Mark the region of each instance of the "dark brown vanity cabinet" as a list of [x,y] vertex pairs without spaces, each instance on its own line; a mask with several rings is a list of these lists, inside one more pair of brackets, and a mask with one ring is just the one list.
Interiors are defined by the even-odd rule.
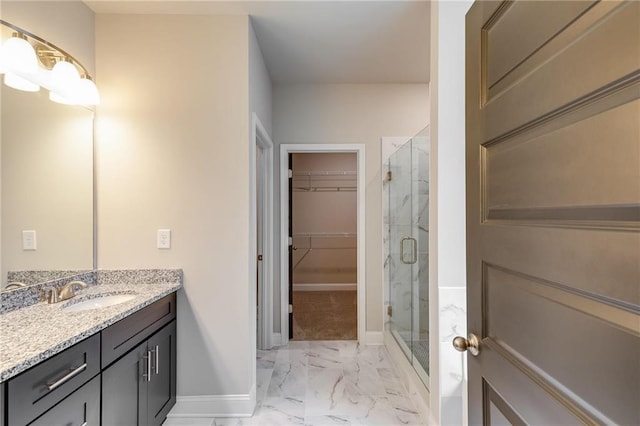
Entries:
[[[77,422],[59,424],[76,425],[90,424],[87,418],[80,420],[84,415],[84,404],[70,397],[72,393],[100,373],[100,335],[96,334],[53,356],[9,380],[7,384],[7,425],[28,425],[49,410],[60,406],[62,411],[66,410],[82,412]],[[99,377],[98,386],[92,395],[86,394],[82,397],[88,406],[97,407],[99,413],[100,400]]]
[[59,403],[29,425],[30,426],[75,425],[98,425],[100,421],[100,377],[99,375],[72,393]]
[[102,372],[102,425],[107,426],[132,425],[160,425],[165,419],[168,412],[175,403],[176,385],[176,323],[173,321]]
[[51,357],[0,385],[0,426],[86,426],[103,425],[128,426],[161,425],[176,401],[176,298],[175,293],[163,298],[115,323],[100,332]]
[[6,384],[4,383],[0,383],[0,426],[5,426],[5,395],[6,391],[5,390]]

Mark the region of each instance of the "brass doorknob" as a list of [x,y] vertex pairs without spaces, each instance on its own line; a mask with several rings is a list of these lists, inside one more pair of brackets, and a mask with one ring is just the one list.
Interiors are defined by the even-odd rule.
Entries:
[[453,340],[453,345],[456,350],[460,352],[469,351],[472,356],[478,356],[480,349],[480,341],[478,337],[473,333],[469,333],[468,340],[461,336],[456,336]]

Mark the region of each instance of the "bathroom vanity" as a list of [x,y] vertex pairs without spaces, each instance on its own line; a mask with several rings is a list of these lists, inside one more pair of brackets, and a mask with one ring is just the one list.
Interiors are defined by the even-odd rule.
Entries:
[[[70,425],[79,426],[102,425],[160,425],[175,403],[176,389],[176,292],[181,286],[181,282],[137,285],[113,284],[93,285],[82,291],[74,298],[62,303],[50,304],[43,302],[0,314],[0,426],[29,425]],[[111,305],[101,306],[101,300],[116,300]]]

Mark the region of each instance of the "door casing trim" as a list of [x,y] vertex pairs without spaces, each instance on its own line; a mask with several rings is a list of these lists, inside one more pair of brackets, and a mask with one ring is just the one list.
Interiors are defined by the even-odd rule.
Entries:
[[280,144],[280,253],[281,299],[280,303],[281,319],[281,344],[285,345],[289,342],[288,305],[288,292],[289,280],[287,272],[289,267],[288,262],[288,211],[288,154],[293,153],[357,153],[357,177],[357,310],[357,341],[365,344],[366,318],[366,292],[365,285],[366,265],[365,222],[366,218],[365,209],[365,144]]
[[[256,150],[261,150],[263,159],[262,178],[259,180],[263,197],[263,221],[262,236],[264,261],[261,262],[263,281],[262,285],[263,291],[257,294],[259,310],[257,337],[261,349],[269,349],[274,346],[272,340],[273,326],[273,249],[274,235],[273,226],[273,142],[257,115],[253,112],[251,129],[252,135],[250,146],[250,168],[251,172],[250,181],[250,202],[251,208],[250,221],[252,256],[252,265],[256,265],[257,261],[257,202],[257,177]],[[255,286],[257,275],[251,281],[251,286]],[[250,267],[250,271],[254,271],[255,266]],[[255,292],[255,287],[250,291]],[[252,309],[255,311],[255,305]]]

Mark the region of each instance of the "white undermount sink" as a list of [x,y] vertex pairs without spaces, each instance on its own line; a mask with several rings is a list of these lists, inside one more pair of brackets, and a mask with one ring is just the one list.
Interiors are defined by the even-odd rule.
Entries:
[[96,309],[112,306],[132,300],[137,296],[133,294],[117,294],[115,295],[105,295],[89,299],[62,307],[62,310],[75,312],[76,311],[80,311]]

